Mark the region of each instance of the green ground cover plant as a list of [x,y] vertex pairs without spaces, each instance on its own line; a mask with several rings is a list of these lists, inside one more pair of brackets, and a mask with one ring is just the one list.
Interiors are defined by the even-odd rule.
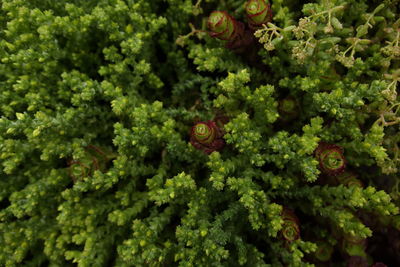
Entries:
[[2,0],[0,4],[0,266],[8,266],[304,266],[400,266],[400,126],[400,2],[395,0],[317,0],[313,1],[267,0],[97,0]]

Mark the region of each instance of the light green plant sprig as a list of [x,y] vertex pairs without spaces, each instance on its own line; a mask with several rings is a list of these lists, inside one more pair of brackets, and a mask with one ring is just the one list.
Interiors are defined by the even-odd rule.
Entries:
[[[255,35],[259,40],[260,43],[264,44],[264,48],[269,51],[274,50],[277,45],[286,39],[287,46],[292,47],[292,56],[297,59],[299,63],[304,63],[306,59],[311,56],[319,43],[321,43],[329,41],[322,38],[321,42],[314,37],[321,30],[317,26],[317,22],[322,19],[322,21],[327,21],[327,26],[322,30],[325,34],[333,32],[334,28],[339,30],[343,28],[342,24],[339,21],[333,14],[337,12],[341,12],[344,8],[344,5],[331,6],[328,1],[321,4],[306,4],[303,11],[311,16],[301,18],[297,26],[293,25],[287,26],[283,29],[271,23],[256,32]],[[292,32],[299,41],[291,41]],[[341,39],[335,40],[331,38],[330,42],[337,43]]]
[[356,37],[359,38],[368,34],[369,29],[372,29],[374,24],[385,19],[382,17],[376,16],[376,14],[385,8],[385,4],[381,3],[383,4],[378,5],[371,13],[363,14],[365,15],[361,17],[364,18],[365,18],[365,23],[360,25],[356,28],[356,33],[357,31]]
[[[206,256],[218,259],[225,259],[228,252],[227,250],[222,249],[224,245],[231,243],[236,248],[231,252],[238,255],[239,261],[244,264],[250,261],[262,262],[262,253],[258,252],[254,246],[245,242],[238,234],[232,226],[235,223],[241,223],[239,217],[244,210],[242,204],[235,202],[222,212],[218,214],[208,227],[208,229],[204,229],[204,225],[201,227],[205,230],[200,230],[200,236],[196,230],[196,236],[200,237],[196,245],[201,245],[203,242],[203,251],[205,252]],[[194,243],[190,242],[188,246],[194,246]],[[215,249],[213,251],[209,249]],[[227,258],[228,262],[230,262]]]
[[[328,44],[334,44],[340,41],[340,38],[336,37],[328,37],[320,39],[316,39],[317,33],[330,34],[337,30],[343,29],[342,25],[336,16],[332,15],[337,12],[339,13],[344,9],[344,5],[331,6],[330,2],[326,1],[321,4],[306,4],[303,9],[303,11],[306,15],[309,14],[309,16],[300,19],[297,27],[293,29],[294,36],[300,41],[292,47],[292,56],[300,63],[304,63],[306,59],[312,56],[318,45],[318,47]],[[318,25],[321,20],[327,25],[321,29]]]
[[311,124],[303,127],[304,134],[301,136],[294,134],[289,136],[289,133],[284,131],[280,131],[268,140],[268,152],[265,156],[268,162],[273,162],[278,168],[282,169],[286,167],[292,171],[301,171],[304,175],[307,181],[311,182],[316,180],[320,172],[317,167],[318,163],[312,155],[318,144],[319,139],[318,134],[321,133],[323,120],[319,117],[311,119]]
[[[61,193],[64,200],[57,208],[58,213],[56,218],[57,224],[61,230],[55,232],[52,240],[45,241],[51,243],[45,246],[49,247],[52,242],[57,242],[57,246],[47,251],[56,255],[60,253],[64,255],[67,260],[71,260],[83,265],[97,261],[100,263],[107,261],[108,256],[100,251],[111,247],[113,242],[123,232],[122,228],[111,233],[112,223],[106,220],[108,213],[115,209],[117,204],[113,201],[114,199],[112,195],[98,199],[91,197],[84,197],[83,193],[68,189]],[[77,246],[82,246],[82,250],[76,250],[70,249],[70,245]]]
[[[94,106],[90,111],[85,112],[80,108],[69,108],[65,110],[53,113],[37,111],[33,116],[23,113],[17,113],[17,120],[10,125],[11,127],[6,130],[8,136],[14,135],[18,136],[22,135],[26,137],[17,140],[10,138],[3,143],[5,144],[0,150],[2,152],[3,164],[6,168],[6,173],[11,173],[20,165],[22,158],[22,154],[16,153],[11,151],[25,151],[24,155],[26,156],[36,148],[41,152],[40,156],[40,160],[51,161],[57,158],[66,158],[68,155],[76,153],[77,158],[83,154],[83,147],[87,146],[90,140],[94,137],[93,133],[87,133],[84,139],[72,138],[80,128],[75,126],[82,124],[86,121],[86,129],[92,129],[96,123],[94,120],[87,122],[88,117],[96,117],[95,113],[101,111]],[[1,121],[8,124],[10,121],[3,117]],[[19,149],[15,150],[16,146],[21,146]],[[103,119],[109,118],[106,115]],[[103,126],[104,130],[108,126]]]
[[189,46],[189,58],[193,59],[193,63],[197,66],[197,70],[202,71],[207,71],[212,72],[219,71],[217,72],[226,71],[234,71],[241,70],[246,68],[245,64],[237,57],[232,57],[231,52],[224,48],[219,45],[216,47],[212,47],[199,44],[194,44]]
[[[264,255],[253,245],[244,240],[240,235],[235,226],[239,225],[243,225],[243,217],[244,207],[237,201],[232,203],[224,210],[211,219],[209,210],[204,204],[208,198],[213,197],[209,192],[207,195],[204,187],[197,192],[197,196],[188,205],[190,208],[187,214],[183,217],[182,224],[177,227],[176,235],[179,242],[180,253],[176,253],[174,257],[176,262],[184,260],[184,266],[194,266],[200,263],[207,264],[211,261],[225,262],[228,264],[235,264],[231,257],[235,255],[243,264],[248,263],[262,264]],[[229,251],[224,248],[227,244],[231,244],[235,248]]]
[[[281,224],[282,220],[280,214],[282,207],[276,203],[272,203],[268,198],[267,194],[261,190],[261,189],[257,184],[252,181],[251,176],[246,178],[237,178],[231,177],[227,179],[227,184],[231,190],[236,192],[240,197],[239,201],[248,211],[248,217],[253,229],[257,230],[266,228],[269,236],[275,237],[281,228]],[[265,223],[265,219],[267,219],[268,223]]]
[[[324,217],[329,219],[334,228],[339,229],[339,232],[345,236],[349,236],[361,238],[367,238],[372,236],[373,234],[372,230],[363,224],[351,211],[344,209],[336,209],[330,206],[322,208],[319,214]],[[337,234],[336,232],[332,234]]]
[[[175,262],[181,262],[185,266],[194,266],[199,263],[204,264],[209,264],[210,260],[220,262],[228,260],[229,255],[235,254],[234,250],[230,252],[224,248],[229,243],[233,243],[233,239],[240,239],[232,226],[236,222],[240,222],[240,215],[244,208],[237,202],[232,204],[226,209],[216,215],[215,217],[211,215],[211,206],[205,205],[212,198],[215,206],[224,201],[231,197],[227,194],[223,197],[215,198],[216,196],[212,190],[206,190],[206,188],[200,188],[192,194],[192,199],[187,203],[188,209],[183,216],[181,223],[176,229],[176,239],[178,240],[177,249],[174,253],[173,256]],[[243,242],[239,242],[242,248],[250,246]]]
[[245,160],[241,157],[236,157],[232,159],[222,159],[220,152],[214,152],[209,156],[209,160],[207,163],[207,165],[211,171],[209,181],[212,182],[213,187],[217,190],[222,190],[225,186],[225,182],[228,175],[232,175],[237,169],[241,169],[244,165]]
[[[325,51],[325,57],[329,54],[344,65],[349,68],[353,67],[355,60],[355,53],[364,51],[372,41],[367,35],[370,28],[387,18],[376,14],[385,9],[385,5],[382,4],[376,7],[373,12],[366,14],[365,19],[362,24],[357,27],[355,36],[351,36],[352,29],[344,26],[350,18],[344,12],[345,8],[348,8],[348,2],[344,1],[339,1],[334,4],[328,1],[321,1],[321,3],[311,4],[305,4],[303,8],[303,13],[307,16],[300,19],[297,26],[291,25],[286,28],[292,31],[298,41],[291,40],[291,36],[287,35],[285,40],[286,48],[291,47],[293,57],[299,64],[304,64],[306,60],[315,56],[315,53],[321,50]],[[261,43],[264,43],[264,48],[269,51],[274,50],[275,46],[273,42],[279,43],[284,39],[279,32],[277,27],[271,24],[268,30],[264,29],[265,33],[259,33],[257,37]],[[342,52],[337,44],[344,38],[349,45]],[[388,42],[387,49],[382,51],[395,51],[396,41]],[[362,10],[366,8],[361,5],[353,8]],[[330,36],[334,34],[338,36]],[[272,36],[276,36],[275,40]]]
[[[380,4],[371,14],[369,14],[364,24],[358,26],[356,30],[357,32],[356,36],[347,38],[346,40],[350,45],[347,49],[343,51],[339,51],[337,46],[333,47],[334,51],[336,54],[336,59],[347,67],[349,68],[353,66],[355,60],[354,56],[356,52],[362,51],[372,42],[368,38],[364,39],[360,39],[368,33],[368,28],[372,28],[373,26],[371,23],[375,24],[375,21],[381,21],[384,17],[377,17],[376,14],[384,8],[384,4]],[[312,14],[305,20],[313,18],[314,19],[310,20],[315,22],[317,18],[321,17],[328,22],[327,23],[323,30],[325,34],[330,34],[337,30],[339,31],[343,29],[343,25],[332,13],[338,12],[342,12],[347,4],[344,0],[340,5],[332,7],[330,6],[330,2],[327,1],[324,3],[329,5],[324,8],[329,8],[328,10],[324,10],[320,12]],[[294,30],[297,38],[303,38],[304,34],[301,26],[299,22],[299,27]],[[309,7],[313,6],[313,4],[308,4],[309,6],[305,6],[303,10],[307,14]],[[340,42],[340,38],[338,38],[334,43]],[[301,54],[301,49],[297,49],[296,51]],[[325,16],[327,13],[327,19]],[[350,55],[346,55],[349,53],[350,51]]]
[[344,232],[353,235],[359,235],[363,238],[372,235],[371,230],[359,222],[347,221],[355,216],[349,211],[354,211],[360,209],[384,216],[394,215],[399,213],[399,209],[391,200],[390,196],[383,191],[378,191],[373,187],[368,187],[364,189],[357,187],[346,187],[342,186],[334,187],[323,186],[325,187],[315,186],[311,187],[305,186],[293,192],[281,192],[287,197],[297,199],[308,199],[309,203],[303,203],[301,208],[304,212],[329,218],[330,221]]
[[229,72],[227,77],[223,80],[219,82],[219,88],[218,92],[224,92],[232,95],[233,94],[237,93],[238,89],[239,89],[251,80],[250,74],[248,69],[244,68],[242,69],[236,73]]
[[[116,195],[116,197],[121,203],[121,208],[115,210],[108,215],[108,221],[113,223],[119,226],[125,226],[129,223],[149,205],[149,198],[147,193],[137,193],[133,195],[135,196],[130,197],[125,194],[117,194],[123,192],[119,191]],[[132,191],[132,187],[127,187],[130,188]]]
[[[400,68],[398,69],[393,70],[393,72],[389,74],[389,73],[384,74],[384,78],[389,81],[389,83],[386,89],[382,91],[382,95],[387,99],[392,106],[393,107],[389,107],[389,112],[393,110],[398,105],[397,98],[398,97],[397,90],[397,85],[400,84]],[[387,126],[393,125],[397,123],[397,121],[395,122],[388,123],[383,120],[384,125]],[[396,114],[398,110],[396,110],[395,114]]]
[[289,7],[284,4],[286,4],[284,0],[274,0],[276,1],[271,1],[271,5],[273,16],[273,21],[278,22],[277,24],[282,25],[285,27],[292,25],[295,18],[295,12],[291,10],[290,9]]
[[381,168],[383,173],[389,174],[392,173],[396,173],[399,167],[399,165],[389,157],[387,150],[383,145],[384,139],[393,138],[391,137],[385,136],[384,130],[384,126],[378,124],[380,123],[375,123],[371,128],[369,132],[365,136],[362,145],[363,150],[371,156],[376,161],[377,165]]
[[[376,14],[385,8],[385,4],[381,4],[375,8],[371,13],[365,15],[365,23],[360,25],[356,29],[356,36],[347,38],[346,40],[350,45],[345,51],[340,52],[336,55],[336,59],[348,68],[353,67],[355,60],[354,56],[356,52],[360,52],[365,50],[369,44],[373,42],[366,36],[370,28],[373,28],[374,24],[384,20],[384,17],[378,16]],[[362,39],[363,35],[367,38]],[[349,56],[347,54],[350,52]]]
[[[234,160],[237,164],[233,164],[233,161],[229,160],[222,161],[219,153],[215,152],[210,155],[210,160],[208,164],[213,171],[210,175],[210,180],[216,189],[221,190],[224,186],[235,192],[241,197],[239,201],[249,212],[249,219],[254,229],[258,229],[262,224],[262,220],[266,217],[268,221],[268,235],[276,238],[276,236],[281,227],[280,218],[279,214],[281,209],[279,205],[273,203],[267,204],[269,201],[266,194],[262,192],[257,184],[252,181],[252,179],[260,179],[265,182],[268,186],[272,186],[276,188],[289,188],[290,182],[274,175],[270,172],[266,173],[261,171],[245,168],[246,157],[240,157]],[[238,173],[241,173],[240,177],[247,177],[239,179],[232,176]],[[230,176],[226,178],[229,174]]]
[[[237,106],[243,103],[245,104],[244,109],[247,110],[251,108],[254,112],[254,121],[267,131],[268,125],[266,123],[264,128],[263,125],[266,120],[270,124],[276,121],[278,117],[277,106],[278,104],[274,97],[275,88],[271,85],[262,85],[254,90],[247,85],[245,85],[251,81],[251,72],[247,69],[243,69],[235,73],[228,73],[227,77],[218,83],[218,86],[213,93],[217,95],[217,97],[214,101],[214,107],[219,108],[223,108],[230,115],[237,115],[235,111]],[[256,80],[256,73],[254,73],[254,80]]]
[[262,124],[261,122],[265,121],[269,123],[274,123],[278,118],[278,114],[277,109],[278,103],[273,96],[275,90],[274,86],[270,85],[262,85],[254,90],[252,94],[247,88],[243,88],[240,92],[243,98],[245,96],[245,100],[248,105],[253,107],[255,112],[254,116],[254,120],[258,123]]
[[[41,206],[45,206],[49,208],[53,207],[54,209],[56,203],[51,204],[46,202],[46,198],[54,198],[56,194],[59,194],[63,189],[70,181],[65,174],[65,170],[51,170],[47,175],[46,179],[40,179],[26,187],[23,190],[14,192],[10,195],[9,199],[11,203],[9,207],[7,208],[15,217],[20,218],[24,216],[34,216],[41,213],[41,211],[37,209]],[[29,198],[29,201],[25,201],[25,200]]]
[[191,30],[192,31],[185,35],[181,35],[176,39],[175,43],[179,46],[183,47],[186,45],[187,41],[187,39],[194,35],[199,39],[204,39],[207,34],[207,32],[205,31],[196,29],[192,23],[189,23],[189,26]]
[[[338,50],[338,53],[335,58],[338,61],[348,68],[354,67],[353,66],[355,62],[355,58],[354,56],[356,52],[360,52],[365,50],[372,41],[368,39],[362,39],[358,37],[350,37],[346,39],[346,42],[350,44],[350,45],[345,51],[339,52]],[[349,51],[351,53],[348,55]]]
[[[174,118],[170,117],[165,109],[162,108],[163,106],[162,102],[156,101],[151,104],[143,104],[139,107],[134,108],[130,114],[129,114],[131,118],[130,129],[125,128],[121,123],[114,124],[115,130],[114,144],[119,147],[119,151],[125,153],[128,155],[139,155],[142,157],[151,154],[165,146],[167,152],[175,155],[180,158],[185,157],[190,159],[187,143],[182,140],[179,126]],[[158,143],[158,147],[153,145]]]
[[127,239],[117,248],[121,259],[126,263],[130,262],[132,264],[139,265],[143,265],[151,262],[160,264],[165,261],[168,254],[172,251],[173,247],[171,243],[167,241],[163,244],[157,244],[156,239],[157,241],[162,232],[170,222],[174,213],[176,212],[172,205],[160,212],[155,209],[151,209],[151,215],[147,218],[143,220],[135,219],[132,225],[133,232],[131,238]]
[[385,28],[384,30],[388,35],[388,39],[390,40],[386,41],[387,45],[381,48],[382,53],[390,58],[389,59],[385,65],[387,67],[389,67],[391,59],[392,60],[396,60],[400,59],[400,19],[399,19],[389,27]]
[[[45,179],[41,179],[39,172],[36,171],[36,175],[32,177],[33,183],[21,190],[20,188],[14,191],[9,198],[10,202],[9,206],[0,212],[0,229],[3,234],[0,239],[2,249],[0,253],[0,260],[5,264],[9,266],[15,266],[22,262],[28,252],[39,243],[44,242],[49,234],[58,229],[54,222],[57,206],[60,200],[60,193],[68,183],[68,179],[65,168],[56,170],[48,171]],[[45,256],[43,254],[39,257],[33,257],[38,262],[44,261]],[[50,203],[47,199],[54,199]],[[16,218],[26,218],[17,220]],[[15,177],[19,180],[21,178]]]
[[196,184],[192,177],[183,172],[170,179],[166,179],[165,183],[164,188],[161,188],[154,191],[149,191],[149,197],[156,205],[160,206],[161,204],[178,201],[179,202],[185,202],[184,194],[190,194],[196,190]]
[[[266,66],[249,67],[240,57],[223,48],[212,37],[196,42],[187,38],[187,46],[179,49],[173,41],[186,30],[189,20],[197,25],[201,18],[192,16],[200,12],[200,2],[172,0],[139,1],[105,0],[80,2],[4,0],[0,8],[0,114],[0,202],[4,207],[0,212],[0,265],[104,266],[111,263],[117,266],[178,265],[182,266],[239,265],[259,266],[306,265],[304,255],[315,247],[305,240],[306,235],[286,246],[277,239],[282,226],[281,201],[307,216],[321,217],[340,229],[340,234],[347,233],[356,236],[369,236],[371,232],[354,217],[354,210],[364,210],[382,217],[397,213],[385,193],[350,188],[328,189],[303,186],[305,181],[315,181],[319,172],[312,153],[319,141],[338,141],[345,147],[346,158],[367,185],[369,176],[364,177],[363,168],[377,163],[381,168],[393,171],[398,162],[397,103],[397,58],[387,54],[397,51],[397,31],[388,31],[395,16],[387,7],[374,16],[359,17],[371,6],[365,1],[346,1],[352,8],[331,13],[332,1],[322,1],[304,6],[303,14],[316,22],[304,26],[310,33],[299,31],[300,39],[294,36],[294,18],[300,16],[300,3],[273,0],[274,20],[266,40],[278,42],[273,53],[260,53]],[[231,121],[226,127],[228,144],[222,151],[207,156],[199,153],[188,143],[188,131],[195,118],[212,119],[212,104],[225,112]],[[69,177],[66,165],[67,159],[78,160],[84,156],[86,146],[91,144],[111,148],[118,153],[105,171],[97,171],[74,184]],[[363,51],[356,51],[354,65],[350,70],[335,63],[336,44],[343,44],[348,37],[372,40]],[[297,98],[301,109],[299,120],[292,125],[281,125],[276,108],[276,98],[285,97],[287,93]],[[290,51],[296,45],[305,45],[311,36],[309,48],[315,47],[303,67],[291,58]],[[230,0],[217,5],[243,12],[243,2]],[[349,25],[367,25],[367,34],[357,37]],[[316,224],[331,240],[330,227]],[[301,232],[311,225],[302,222]],[[345,1],[338,0],[333,4],[344,6]],[[313,15],[324,12],[318,19]],[[386,49],[379,48],[386,41]],[[349,57],[353,47],[344,56]],[[369,175],[381,173],[378,169]],[[259,71],[265,67],[271,71]]]
[[[114,137],[116,146],[123,151],[126,136],[108,134],[116,115],[125,122],[129,119],[130,112],[141,103],[145,103],[143,95],[155,95],[162,84],[149,62],[154,59],[154,37],[159,28],[166,25],[166,20],[152,13],[151,3],[144,1],[129,4],[122,1],[103,0],[93,4],[73,4],[42,2],[12,1],[4,0],[0,8],[2,16],[0,34],[3,38],[0,47],[2,62],[0,69],[2,92],[0,108],[7,128],[1,129],[2,153],[1,164],[13,179],[7,179],[5,197],[12,200],[7,211],[1,213],[2,218],[15,220],[14,215],[26,217],[12,222],[1,223],[1,232],[10,234],[0,237],[0,264],[11,266],[20,265],[31,251],[33,256],[28,259],[32,265],[52,264],[60,266],[73,262],[82,266],[103,266],[114,257],[116,244],[122,243],[121,232],[129,232],[129,223],[146,205],[146,201],[138,200],[136,206],[132,204],[137,198],[115,197],[113,193],[102,195],[112,187],[124,187],[127,177],[142,187],[142,176],[154,175],[154,167],[124,154],[115,159],[113,167],[106,173],[98,172],[89,179],[73,184],[72,188],[60,193],[59,186],[67,187],[72,182],[64,166],[69,156],[77,160],[84,152],[84,147],[94,142],[109,144]],[[167,150],[186,149],[188,144],[177,134]],[[152,121],[147,124],[151,127],[157,124],[170,139],[173,125],[166,115],[167,123],[160,125]],[[127,186],[129,195],[136,192],[135,186]],[[113,230],[115,223],[119,224],[118,230]]]
[[300,240],[302,239],[298,239],[293,242],[289,245],[287,250],[284,249],[280,252],[283,262],[288,264],[288,266],[299,266],[310,267],[315,265],[308,263],[307,263],[303,261],[305,254],[309,254],[316,251],[317,247],[316,243]]
[[[366,100],[379,100],[379,92],[382,88],[378,81],[373,81],[368,87],[368,84],[355,82],[346,86],[346,85],[340,82],[336,84],[337,88],[327,92],[313,93],[313,103],[320,112],[327,112],[331,117],[335,117],[337,120],[350,121],[355,119],[358,115],[357,111],[363,107]],[[374,92],[377,95],[373,95]]]
[[[112,166],[105,170],[105,164],[104,159],[99,159],[103,161],[103,167],[101,168],[95,169],[91,175],[85,175],[79,179],[75,179],[69,172],[70,180],[71,178],[74,182],[73,190],[80,193],[94,191],[105,191],[111,188],[120,181],[132,176],[138,177],[142,175],[146,175],[154,172],[154,167],[146,166],[141,162],[129,159],[124,155],[120,155],[116,156],[110,152],[106,152],[111,154],[105,154],[106,160],[109,155],[110,159],[109,160],[113,159],[111,163],[107,164]],[[81,160],[78,157],[77,161]]]
[[253,130],[256,126],[251,124],[247,113],[242,113],[225,125],[224,129],[225,128],[227,132],[224,137],[224,138],[228,144],[233,144],[240,154],[241,153],[245,154],[249,157],[251,164],[258,166],[262,166],[265,162],[262,157],[260,153],[264,146],[262,141],[262,137],[259,131]]
[[[0,229],[3,234],[0,240],[2,243],[2,250],[0,254],[0,261],[6,266],[16,266],[21,263],[29,252],[31,248],[38,244],[38,240],[45,240],[53,232],[55,232],[55,227],[48,227],[53,222],[51,218],[40,216],[36,216],[29,219],[21,221],[16,221],[5,223],[0,223]],[[40,264],[44,262],[47,257],[41,253],[32,257],[32,262]]]

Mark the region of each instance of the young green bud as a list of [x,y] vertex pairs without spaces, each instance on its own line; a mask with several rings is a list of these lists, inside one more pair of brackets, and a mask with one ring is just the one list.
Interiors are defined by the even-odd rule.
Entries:
[[282,120],[287,121],[291,120],[299,116],[299,109],[298,104],[295,98],[291,96],[285,98],[280,100],[279,103],[278,109]]
[[330,260],[332,256],[334,250],[332,246],[328,243],[319,241],[321,242],[317,242],[317,249],[314,254],[316,259],[319,261],[324,262],[326,262]]
[[334,144],[329,144],[324,142],[320,142],[319,145],[315,151],[315,156],[319,162],[319,166],[322,172],[328,175],[335,176],[341,174],[345,169],[345,165],[346,165],[342,147]]
[[343,26],[340,22],[336,17],[333,17],[331,20],[331,22],[334,28],[339,30],[343,29]]
[[263,0],[248,0],[246,4],[247,21],[250,29],[254,30],[258,29],[262,27],[262,24],[266,24],[271,21],[272,21],[272,11],[268,2],[269,1]]
[[346,171],[341,174],[339,174],[336,178],[339,184],[342,184],[348,187],[353,186],[361,187],[362,188],[364,186],[362,182],[358,179],[357,180],[357,176],[355,173],[348,171]]

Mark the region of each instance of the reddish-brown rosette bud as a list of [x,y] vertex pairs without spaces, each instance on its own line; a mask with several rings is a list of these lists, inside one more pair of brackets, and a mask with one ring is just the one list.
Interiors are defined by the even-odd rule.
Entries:
[[248,24],[250,29],[254,30],[258,29],[262,27],[262,24],[266,24],[271,21],[272,21],[272,10],[267,0],[248,0],[246,4],[246,11]]
[[73,181],[74,182],[78,181],[81,178],[85,177],[90,176],[92,171],[91,170],[92,168],[91,161],[87,162],[87,160],[85,157],[84,161],[85,163],[81,162],[83,161],[73,160],[68,160],[67,165],[68,163],[68,173],[71,178]]
[[223,148],[225,144],[224,140],[222,139],[223,133],[221,129],[217,125],[214,121],[208,121],[206,122],[199,122],[194,125],[191,130],[191,136],[190,141],[193,146],[198,149],[203,151],[208,154],[212,153],[213,151],[217,151]]
[[357,256],[366,257],[366,253],[365,250],[367,246],[367,240],[366,238],[362,238],[355,236],[349,235],[345,235],[341,243],[341,249],[346,255],[353,256]]
[[347,261],[346,267],[368,267],[369,265],[367,259],[363,257],[359,256],[351,256]]
[[324,173],[328,175],[335,176],[340,174],[344,172],[346,163],[345,164],[345,159],[343,153],[343,148],[337,145],[333,144],[329,144],[324,142],[320,142],[319,145],[315,151],[315,155],[319,163],[320,170]]
[[393,226],[396,230],[400,232],[400,215],[397,215],[393,217],[392,216],[391,221]]
[[76,160],[69,160],[68,163],[69,169],[68,167],[68,172],[72,180],[75,182],[85,177],[89,177],[93,175],[96,170],[98,170],[102,172],[106,171],[107,164],[110,160],[116,156],[116,155],[110,152],[108,154],[98,147],[93,145],[89,145],[85,148],[85,152],[82,157]]
[[244,31],[243,27],[239,27],[239,22],[237,21],[226,12],[224,11],[213,11],[208,18],[207,25],[210,30],[210,36],[223,40],[232,41],[240,34]]
[[366,238],[362,238],[357,236],[347,235],[345,235],[343,239],[343,242],[347,244],[358,245],[364,248],[366,248],[367,244],[367,242]]
[[294,97],[290,96],[289,96],[279,101],[278,109],[280,116],[280,118],[284,121],[289,121],[297,117],[298,117],[300,110],[299,112],[299,107],[297,101]]
[[208,18],[207,25],[210,30],[210,36],[223,40],[227,41],[225,47],[232,50],[236,53],[243,53],[247,51],[247,48],[251,47],[255,40],[255,39],[251,31],[247,29],[245,29],[245,25],[241,22],[236,20],[231,16],[227,13],[223,11],[213,11]]
[[213,119],[216,124],[221,131],[223,131],[223,129],[224,125],[228,123],[229,121],[229,117],[225,115],[221,114],[218,115]]
[[357,176],[355,173],[348,171],[344,171],[343,173],[339,174],[336,178],[339,184],[342,184],[348,187],[353,186],[359,187],[362,188],[364,187],[363,183],[358,179],[357,180]]
[[211,143],[215,140],[216,134],[216,128],[206,122],[201,122],[196,124],[196,125],[192,127],[192,135],[194,139],[198,142],[202,144],[207,145]]
[[332,256],[334,250],[332,246],[327,242],[322,241],[318,241],[320,242],[317,242],[317,249],[314,254],[315,258],[319,261],[322,262],[326,262],[330,260]]
[[289,208],[284,208],[282,212],[282,216],[283,222],[281,233],[283,238],[288,242],[292,242],[300,238],[300,234],[299,221],[297,217],[292,210],[288,209]]

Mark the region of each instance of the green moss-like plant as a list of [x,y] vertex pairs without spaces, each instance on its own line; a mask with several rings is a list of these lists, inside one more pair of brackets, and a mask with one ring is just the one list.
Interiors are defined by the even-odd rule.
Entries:
[[338,0],[332,1],[253,1],[231,0],[222,1],[134,0],[1,0],[0,5],[0,266],[155,266],[310,266],[328,262],[334,266],[381,263],[390,266],[400,266],[399,248],[400,234],[399,228],[400,108],[399,92],[400,72],[400,11],[397,1]]

